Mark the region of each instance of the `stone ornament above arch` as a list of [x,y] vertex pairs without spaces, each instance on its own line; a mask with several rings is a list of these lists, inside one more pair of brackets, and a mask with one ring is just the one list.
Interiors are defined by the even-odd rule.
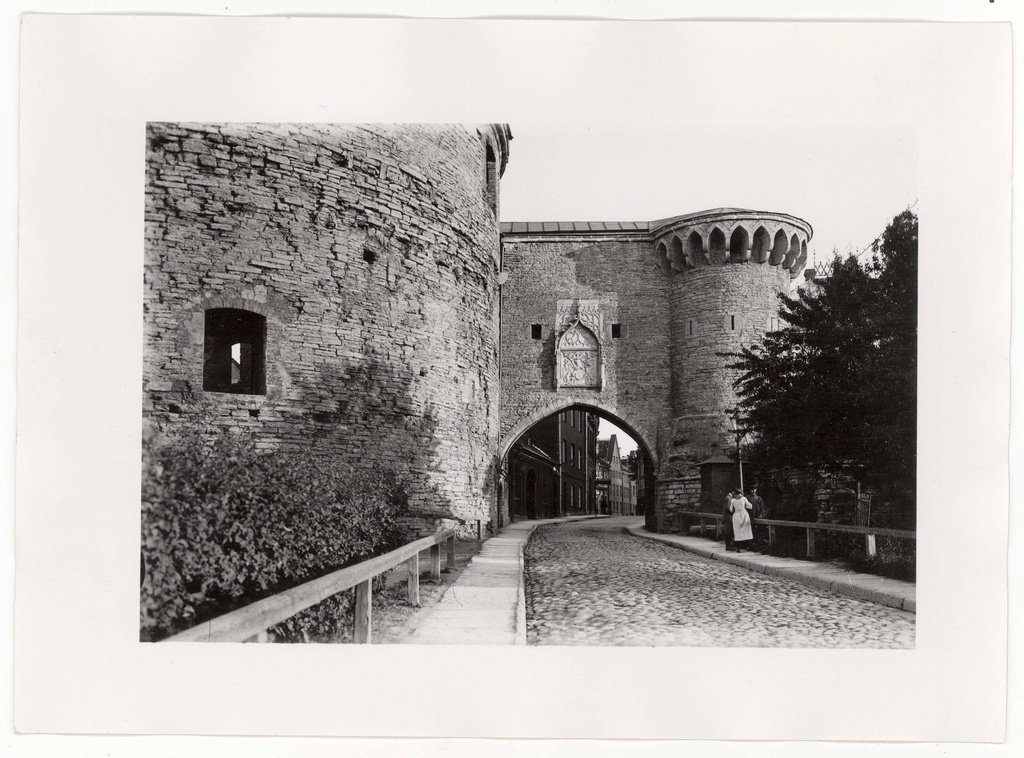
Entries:
[[555,371],[555,389],[568,388],[584,388],[601,389],[603,384],[603,368],[601,358],[601,338],[603,322],[599,300],[560,300],[557,305],[556,316]]
[[595,335],[577,320],[572,323],[559,340],[556,358],[556,389],[572,387],[577,388],[601,388],[601,375],[600,346]]

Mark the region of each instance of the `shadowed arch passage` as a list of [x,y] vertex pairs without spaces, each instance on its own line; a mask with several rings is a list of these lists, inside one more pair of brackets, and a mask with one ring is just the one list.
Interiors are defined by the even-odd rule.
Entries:
[[655,447],[637,427],[616,411],[602,406],[583,402],[562,401],[546,405],[537,409],[519,421],[502,439],[499,451],[499,460],[504,462],[515,443],[535,425],[547,418],[570,409],[581,409],[608,420],[620,428],[634,439],[656,467],[658,462]]

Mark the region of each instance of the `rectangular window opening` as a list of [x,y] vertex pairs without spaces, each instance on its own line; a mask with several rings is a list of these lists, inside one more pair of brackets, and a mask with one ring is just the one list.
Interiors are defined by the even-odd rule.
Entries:
[[542,326],[539,324],[531,324],[531,335],[532,339],[538,340],[542,338]]
[[265,347],[266,319],[262,315],[239,309],[218,308],[205,311],[203,391],[242,394],[265,394]]
[[622,334],[622,325],[618,323],[613,323],[611,326],[611,335],[613,339],[617,339],[621,338]]

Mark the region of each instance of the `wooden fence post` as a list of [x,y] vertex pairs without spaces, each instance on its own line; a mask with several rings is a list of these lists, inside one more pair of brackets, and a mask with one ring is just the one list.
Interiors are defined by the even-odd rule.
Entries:
[[406,560],[406,566],[408,575],[407,584],[407,598],[409,603],[416,606],[420,606],[419,585],[419,555],[418,553]]
[[716,519],[715,534],[715,539],[719,541],[722,537],[722,520],[720,519]]
[[876,548],[875,535],[871,534],[865,534],[865,547],[866,557],[870,559],[876,555]]
[[815,532],[813,528],[807,527],[807,557],[811,559],[815,559]]
[[432,581],[436,583],[440,583],[441,565],[441,547],[439,543],[431,546],[430,551],[430,576]]
[[455,564],[455,537],[453,536],[449,537],[447,541],[447,550],[446,571],[450,572],[454,570]]
[[768,525],[769,543],[769,547],[773,546],[775,542],[775,525]]
[[[367,644],[371,643],[372,619],[372,578],[356,585],[354,615],[354,643],[361,644]],[[418,583],[418,554],[417,557],[417,570],[415,575]]]

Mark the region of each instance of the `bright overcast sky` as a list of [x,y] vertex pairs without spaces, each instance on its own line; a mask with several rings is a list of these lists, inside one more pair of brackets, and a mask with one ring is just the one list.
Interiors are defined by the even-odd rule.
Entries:
[[511,123],[510,159],[500,187],[502,221],[646,221],[723,206],[790,213],[808,221],[815,231],[808,250],[820,260],[829,258],[834,246],[842,253],[861,250],[879,235],[892,217],[917,201],[917,138],[913,129],[905,127],[862,127],[846,130],[794,126],[745,128],[653,125],[620,126]]
[[598,435],[599,439],[607,439],[613,434],[617,435],[617,439],[621,456],[625,456],[637,448],[637,444],[632,437],[609,421],[601,417],[599,424]]

